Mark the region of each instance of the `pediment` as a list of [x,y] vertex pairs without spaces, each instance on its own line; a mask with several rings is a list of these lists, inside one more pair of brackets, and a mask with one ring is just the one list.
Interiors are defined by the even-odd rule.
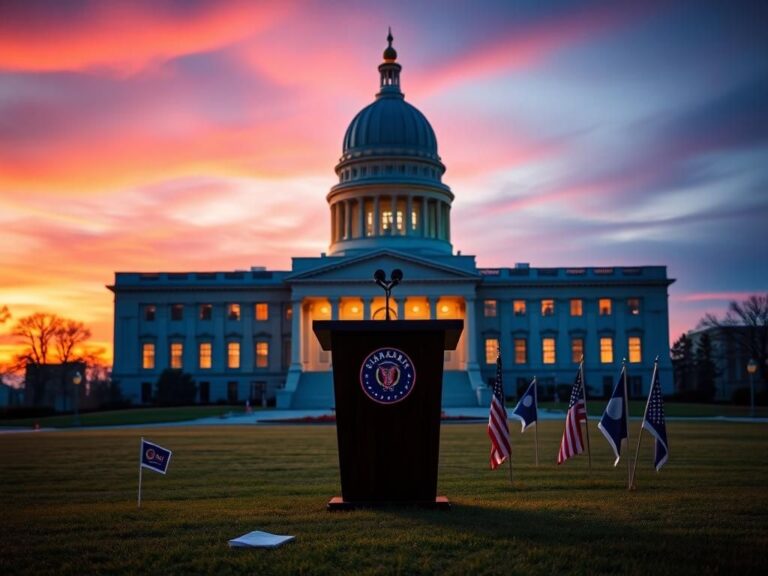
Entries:
[[[360,255],[343,257],[318,258],[316,267],[306,268],[287,277],[286,282],[290,284],[317,283],[371,283],[375,270],[383,269],[389,277],[392,270],[397,268],[403,271],[405,281],[410,283],[419,282],[476,282],[480,280],[472,258],[464,256],[439,256],[432,259],[391,250],[381,250]],[[455,267],[451,259],[457,264]]]

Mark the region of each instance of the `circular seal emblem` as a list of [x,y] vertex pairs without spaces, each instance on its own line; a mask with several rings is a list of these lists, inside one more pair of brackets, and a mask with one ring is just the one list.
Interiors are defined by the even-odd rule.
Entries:
[[393,404],[404,400],[413,390],[416,378],[415,369],[411,360],[404,352],[396,348],[384,347],[376,350],[369,354],[363,362],[360,371],[360,383],[365,394],[372,400],[381,404]]

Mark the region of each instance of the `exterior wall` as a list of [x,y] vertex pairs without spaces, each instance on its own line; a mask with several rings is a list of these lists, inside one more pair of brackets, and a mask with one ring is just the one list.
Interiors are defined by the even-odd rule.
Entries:
[[[476,269],[472,256],[440,257],[441,264],[477,274],[478,280],[416,279],[406,267],[406,282],[392,295],[401,314],[407,297],[423,297],[432,309],[442,296],[463,301],[466,333],[462,338],[459,368],[487,382],[495,376],[495,364],[486,362],[485,338],[497,338],[501,347],[507,395],[514,396],[520,385],[536,375],[542,385],[542,397],[554,393],[554,385],[571,385],[578,365],[571,356],[571,338],[578,337],[584,340],[585,374],[591,396],[602,396],[618,377],[623,357],[628,357],[628,336],[640,336],[642,344],[641,362],[627,364],[633,398],[647,395],[655,356],[659,355],[663,391],[670,393],[673,385],[669,358],[667,288],[670,283],[664,267],[622,268],[554,268]],[[124,394],[134,403],[142,403],[142,383],[154,385],[163,369],[170,367],[170,343],[183,342],[183,368],[199,384],[208,382],[210,403],[227,400],[235,382],[238,403],[262,393],[272,399],[285,386],[291,361],[291,320],[288,310],[299,301],[299,347],[294,352],[301,362],[293,370],[331,369],[314,361],[319,352],[312,346],[311,319],[317,316],[318,302],[328,302],[328,318],[338,318],[340,298],[359,297],[368,318],[381,290],[358,272],[341,268],[333,280],[293,281],[281,272],[182,274],[117,274],[115,287],[115,358],[113,377],[118,380]],[[343,257],[323,258],[296,260],[294,268],[303,271],[349,260]],[[241,364],[239,369],[226,368],[226,344],[231,340],[241,342]],[[200,369],[198,363],[198,344],[203,340],[212,342],[212,368]],[[257,340],[269,342],[269,367],[256,368],[254,351]],[[541,342],[544,336],[556,339],[556,363],[543,364]],[[599,337],[613,337],[613,361],[607,364],[600,361]],[[523,365],[514,363],[514,338],[526,338],[528,359]],[[155,368],[142,369],[142,343],[155,343]],[[268,302],[269,320],[256,322],[253,309],[257,302]],[[241,304],[241,320],[227,320],[227,307],[231,303]],[[597,302],[602,298],[612,299],[612,314],[600,316]],[[541,299],[554,299],[554,315],[542,316]],[[582,299],[583,316],[571,316],[570,299]],[[183,320],[171,320],[171,305],[184,304]],[[213,305],[211,320],[199,319],[200,304]],[[631,314],[626,304],[629,297],[640,300],[639,314]],[[514,300],[526,301],[526,314],[516,315],[513,311]],[[485,315],[485,300],[496,300],[496,316]],[[144,318],[144,306],[156,305],[155,320]]]
[[[236,402],[243,402],[250,397],[259,402],[262,392],[273,398],[275,389],[283,385],[290,358],[285,356],[290,350],[291,323],[286,310],[290,307],[289,292],[281,280],[281,273],[251,272],[188,274],[117,274],[115,285],[110,287],[115,293],[115,349],[113,377],[119,384],[124,395],[133,403],[142,403],[142,385],[148,383],[153,387],[162,371],[170,366],[170,344],[177,341],[183,345],[182,370],[192,375],[198,386],[198,398],[201,392],[201,383],[207,383],[209,390],[209,402],[227,401],[236,386]],[[240,368],[227,368],[227,345],[229,341],[240,342]],[[212,366],[206,370],[199,367],[199,346],[200,342],[212,342]],[[255,347],[256,341],[268,341],[268,367],[256,368]],[[142,344],[155,343],[155,366],[150,369],[142,369]],[[260,321],[255,320],[255,303],[268,303],[268,320]],[[226,317],[230,303],[240,304],[240,320],[232,320]],[[174,304],[184,305],[182,320],[171,320],[171,309]],[[211,320],[201,320],[199,311],[202,304],[212,305]],[[154,320],[147,319],[143,313],[147,304],[157,307]]]
[[[479,270],[485,280],[479,287],[477,301],[478,335],[476,339],[483,377],[489,382],[495,375],[495,364],[486,362],[485,345],[486,338],[496,338],[500,343],[507,395],[514,396],[521,385],[536,376],[542,386],[542,396],[549,393],[553,399],[554,385],[571,385],[579,365],[572,357],[571,339],[582,338],[584,345],[584,371],[588,392],[593,396],[604,396],[606,386],[612,386],[620,372],[623,358],[629,359],[628,343],[630,335],[641,340],[641,362],[627,363],[631,397],[643,397],[648,393],[655,356],[659,356],[662,387],[665,393],[672,393],[673,383],[669,355],[667,289],[669,284],[664,267],[621,268],[525,268]],[[544,337],[555,338],[555,364],[543,364],[542,341]],[[600,356],[600,337],[611,337],[613,341],[613,362],[603,363]],[[527,344],[527,363],[515,364],[514,342],[515,338],[525,339]],[[598,300],[608,298],[612,303],[611,315],[599,315]],[[581,299],[583,308],[581,316],[571,316],[570,303],[571,299]],[[496,300],[496,317],[487,317],[484,313],[485,300]],[[554,300],[554,315],[542,315],[541,303],[544,299]],[[513,310],[513,300],[525,300],[526,313],[516,315]],[[626,301],[637,298],[640,304],[639,314],[631,314]]]

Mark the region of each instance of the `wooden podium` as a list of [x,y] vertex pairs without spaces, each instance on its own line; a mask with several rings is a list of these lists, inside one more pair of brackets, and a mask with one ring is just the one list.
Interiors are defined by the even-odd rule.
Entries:
[[396,504],[449,508],[448,499],[437,496],[437,481],[444,351],[455,349],[463,328],[463,320],[440,320],[424,321],[407,320],[403,321],[314,321],[313,328],[323,349],[332,351],[334,386],[340,471],[342,495],[328,502],[329,510]]

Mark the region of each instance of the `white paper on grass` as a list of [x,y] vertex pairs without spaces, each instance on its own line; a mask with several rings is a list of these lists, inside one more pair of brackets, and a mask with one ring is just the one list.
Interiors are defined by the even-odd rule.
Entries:
[[273,548],[295,539],[294,536],[272,534],[267,532],[259,531],[253,531],[229,541],[229,547],[256,547]]

